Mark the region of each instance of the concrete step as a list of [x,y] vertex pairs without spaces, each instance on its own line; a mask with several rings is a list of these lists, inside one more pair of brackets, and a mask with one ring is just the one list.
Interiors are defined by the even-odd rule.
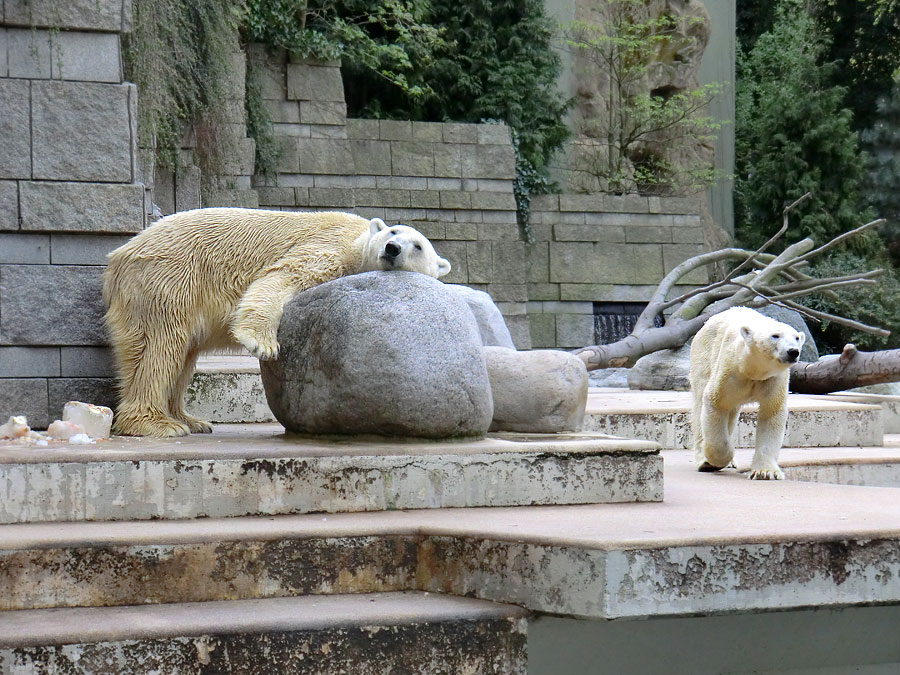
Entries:
[[[583,430],[617,436],[655,441],[667,449],[681,449],[690,447],[691,432],[690,427],[691,393],[671,391],[640,391],[592,388],[589,393]],[[788,401],[789,414],[784,446],[795,448],[881,446],[885,432],[884,415],[880,402],[870,399],[863,403],[859,397],[839,396],[817,396],[790,394]],[[754,404],[746,407],[740,414],[735,441],[735,447],[753,447],[758,407]]]
[[[900,603],[900,489],[802,481],[751,481],[732,468],[715,474],[699,473],[687,451],[665,451],[666,502],[297,515],[214,519],[16,524],[0,526],[0,604],[6,610],[75,606],[128,605],[413,590],[437,592],[518,605],[539,613],[602,619],[780,610],[800,608]],[[900,439],[889,438],[890,445],[871,449],[825,448],[785,450],[781,459],[790,477],[794,468],[830,463],[900,465]],[[749,452],[740,452],[739,463],[749,462]]]
[[658,445],[650,442],[613,438],[592,434],[493,434],[484,439],[459,441],[312,439],[287,436],[279,424],[262,425],[221,425],[210,435],[194,435],[177,440],[118,437],[89,446],[53,445],[44,449],[11,441],[0,441],[0,523],[61,521],[166,519],[479,506],[505,506],[646,501],[663,499],[662,464]]
[[258,359],[247,354],[228,355],[204,355],[198,361],[197,370],[185,396],[185,401],[188,412],[205,420],[217,423],[259,423],[274,422],[275,418],[267,403],[261,379]]
[[408,592],[379,594],[322,596],[105,608],[81,608],[14,611],[0,614],[0,672],[11,675],[37,672],[82,673],[115,672],[123,673],[200,672],[259,674],[296,673],[351,673],[355,675],[382,674],[389,663],[391,672],[525,674],[527,612],[519,608],[480,600],[425,593]]

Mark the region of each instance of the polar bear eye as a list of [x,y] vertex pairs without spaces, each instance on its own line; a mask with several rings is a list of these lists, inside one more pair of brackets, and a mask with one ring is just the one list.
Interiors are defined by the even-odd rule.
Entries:
[[781,334],[777,333],[776,334],[772,334],[771,337],[773,339],[779,339],[781,338]]
[[419,243],[415,243],[415,249],[419,251],[421,251],[423,250],[421,245]]
[[391,229],[390,234],[394,235],[398,234],[398,231],[394,230],[392,230]]

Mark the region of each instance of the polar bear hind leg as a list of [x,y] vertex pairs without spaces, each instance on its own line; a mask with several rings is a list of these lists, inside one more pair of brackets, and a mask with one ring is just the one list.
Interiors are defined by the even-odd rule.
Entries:
[[182,369],[170,396],[168,408],[170,415],[175,419],[187,425],[191,433],[212,433],[212,427],[208,422],[187,413],[184,407],[184,398],[196,368],[196,363],[201,349],[193,344],[189,349]]

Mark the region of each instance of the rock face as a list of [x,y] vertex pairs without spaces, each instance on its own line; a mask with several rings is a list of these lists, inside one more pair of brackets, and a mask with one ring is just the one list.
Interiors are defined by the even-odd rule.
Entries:
[[689,375],[690,365],[690,345],[688,344],[676,350],[668,349],[657,351],[640,358],[628,372],[628,385],[631,390],[677,390],[686,391],[690,389]]
[[537,350],[522,352],[500,347],[486,346],[484,350],[494,403],[494,413],[490,431],[508,431],[542,433],[580,430],[584,416],[588,387],[588,375],[582,360],[570,353],[554,350]]
[[501,312],[488,293],[457,284],[449,284],[445,286],[452,292],[457,294],[468,306],[475,318],[482,338],[483,346],[497,346],[512,349],[516,349],[508,327]]
[[268,403],[279,422],[291,431],[309,434],[368,434],[437,438],[481,436],[488,430],[493,414],[492,398],[478,327],[466,304],[442,283],[425,275],[405,272],[372,272],[337,279],[298,294],[285,307],[278,334],[281,351],[276,361],[261,362],[261,373]]

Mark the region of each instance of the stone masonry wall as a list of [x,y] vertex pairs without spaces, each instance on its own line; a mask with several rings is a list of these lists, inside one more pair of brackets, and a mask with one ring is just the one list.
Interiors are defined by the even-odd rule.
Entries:
[[107,253],[144,227],[147,208],[136,159],[136,87],[123,81],[119,34],[131,29],[131,2],[119,0],[72,0],[68,2],[44,2],[40,0],[5,0],[0,15],[0,414],[26,414],[33,426],[41,427],[60,415],[65,401],[79,399],[108,404],[112,402],[111,369],[103,327],[100,277]]
[[[597,314],[601,303],[646,303],[664,275],[687,258],[706,251],[698,201],[694,199],[603,195],[562,194],[537,196],[532,199],[532,225],[536,241],[527,254],[527,310],[533,348],[576,348],[598,343]],[[683,278],[682,284],[705,284],[708,279],[699,271]]]

